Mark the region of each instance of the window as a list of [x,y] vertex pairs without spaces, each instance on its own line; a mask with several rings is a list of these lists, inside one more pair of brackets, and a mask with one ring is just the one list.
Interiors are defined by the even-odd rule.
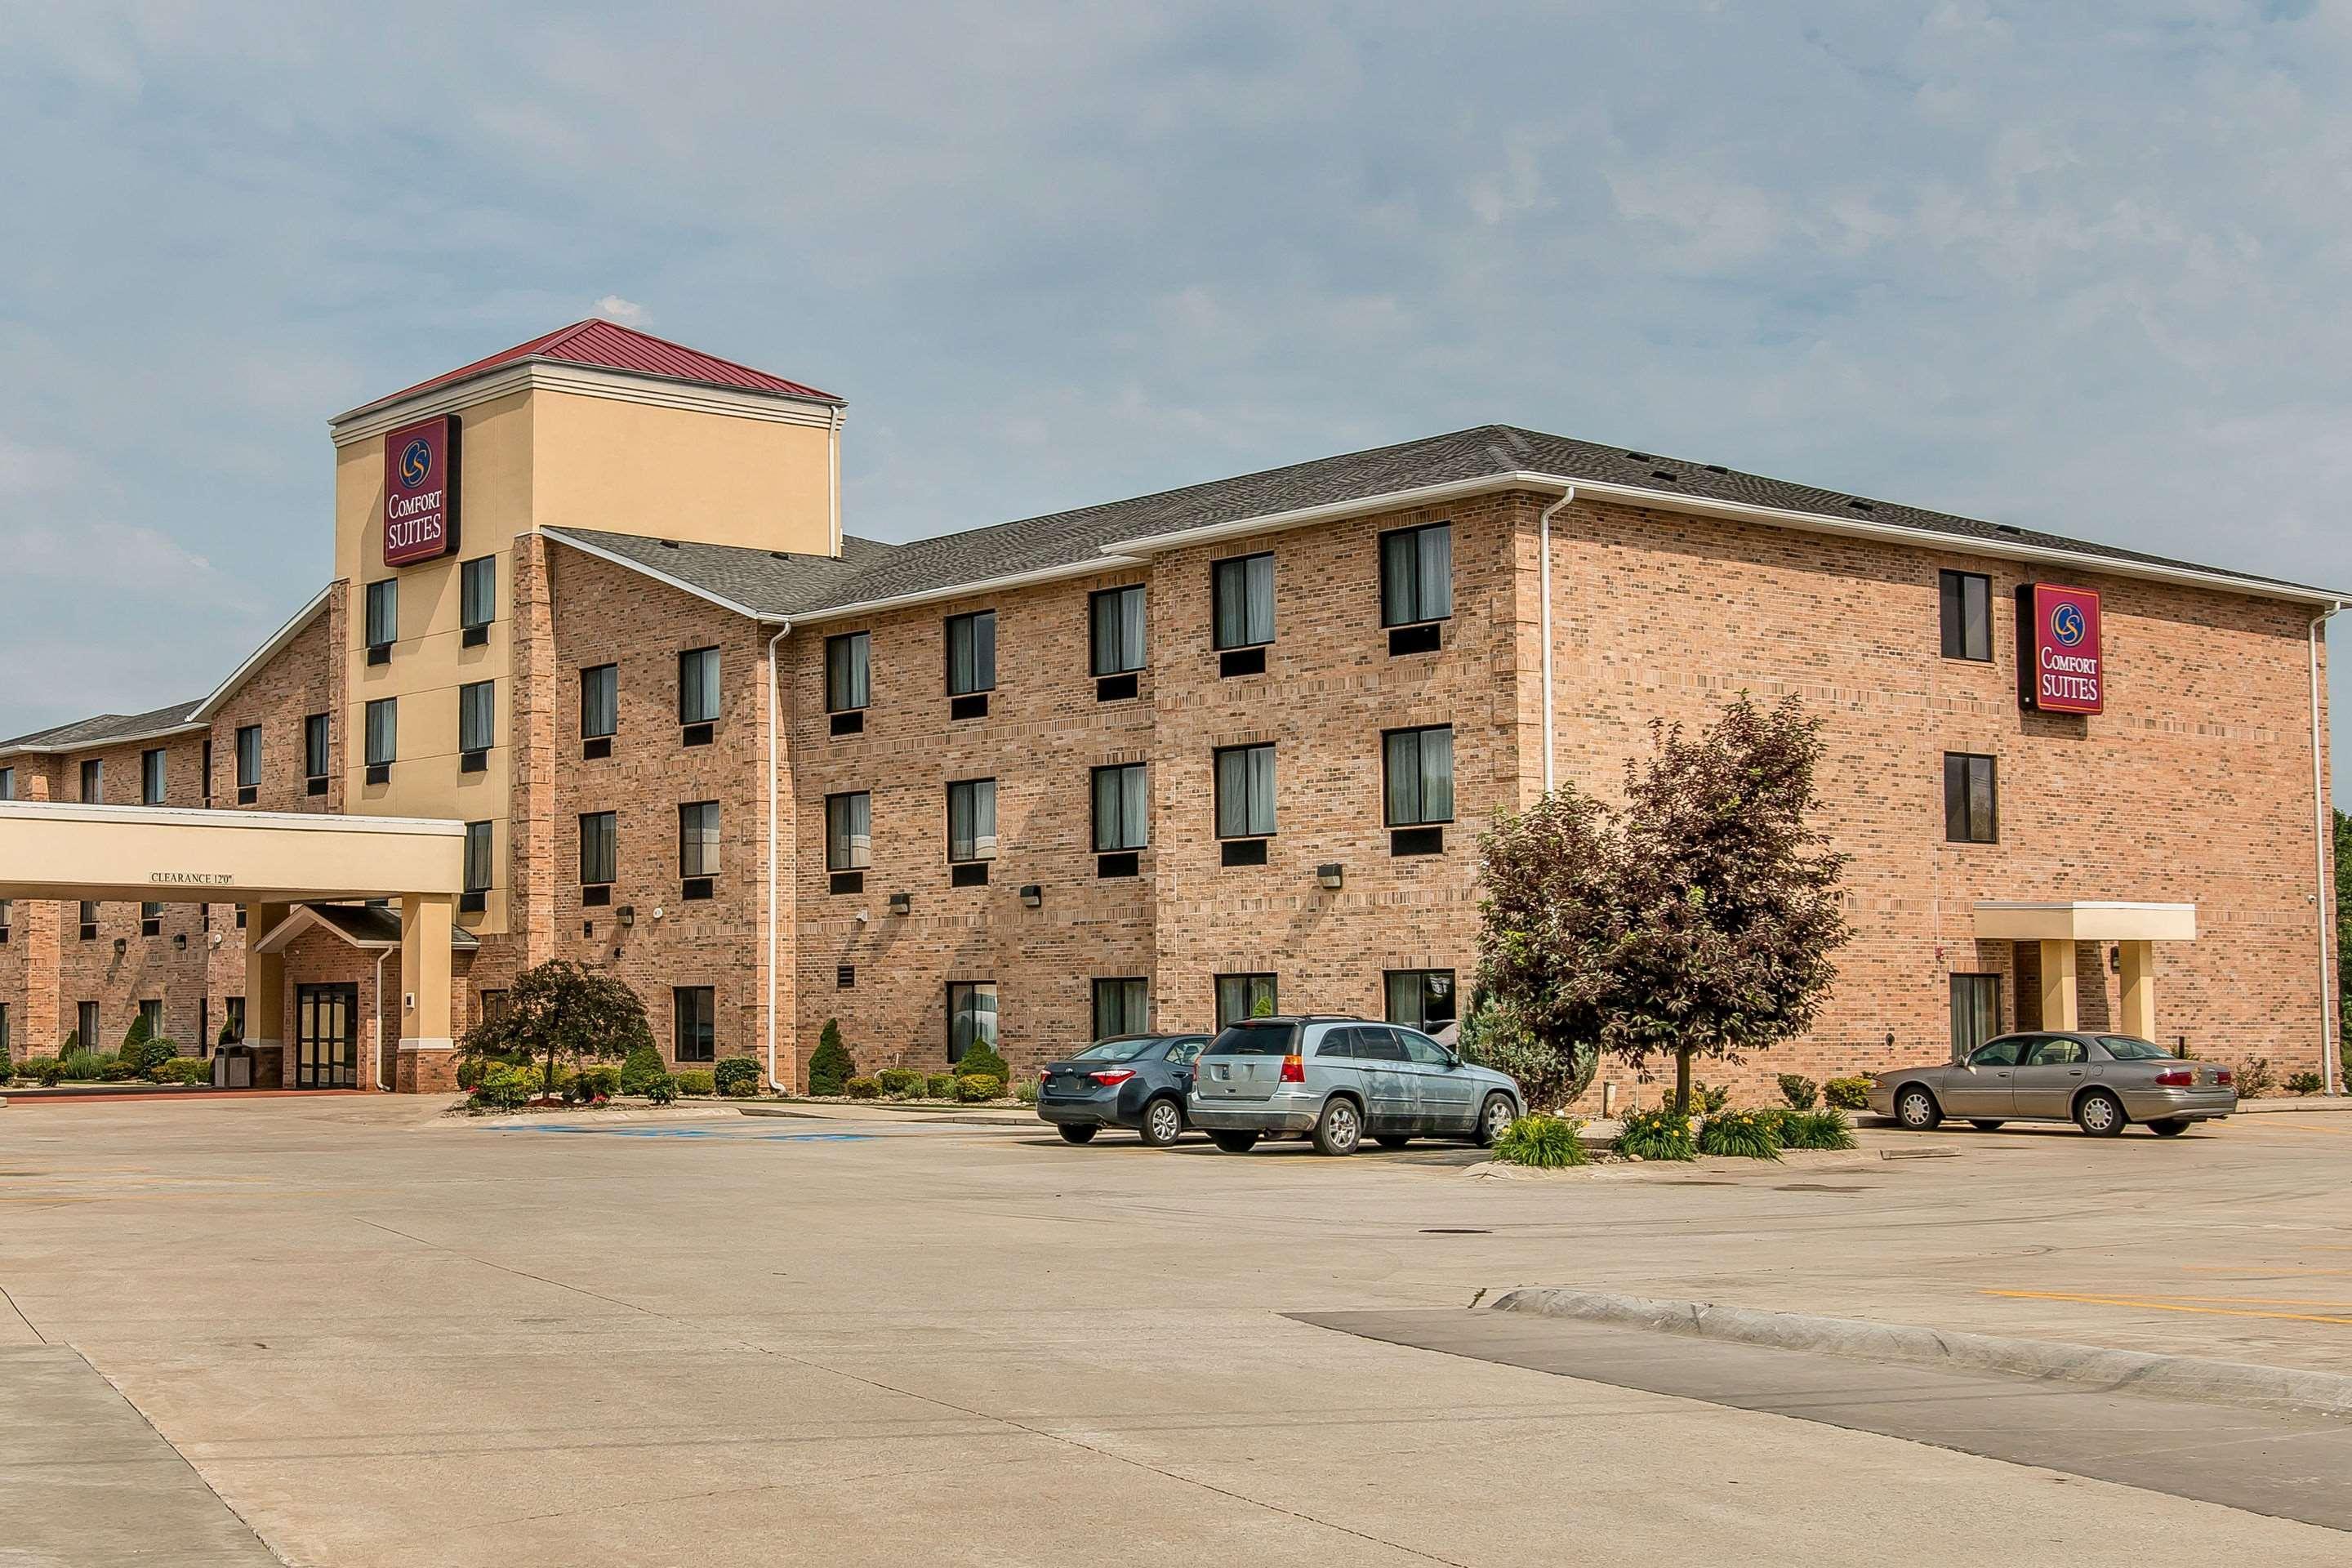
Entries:
[[1396,826],[1447,823],[1454,818],[1453,734],[1449,725],[1427,728],[1385,731],[1383,737],[1386,813],[1387,825]]
[[2000,1033],[2000,975],[1991,973],[1955,973],[1949,975],[1949,988],[1952,1056],[1955,1060],[1966,1059],[1980,1046]]
[[1274,973],[1234,973],[1215,975],[1216,1025],[1220,1030],[1244,1019],[1274,1016],[1277,1009],[1277,981]]
[[983,861],[994,858],[997,853],[996,784],[994,778],[951,783],[948,786],[949,836],[949,858],[950,862]]
[[236,732],[236,782],[240,792],[258,787],[261,772],[261,730],[258,725],[240,726]]
[[825,800],[826,842],[827,870],[835,872],[862,870],[870,868],[871,794],[858,792],[828,795]]
[[9,1009],[6,1003],[0,1001],[0,1061],[14,1061],[9,1027]]
[[[13,900],[0,899],[0,942],[5,942],[12,922]],[[0,1059],[7,1059],[1,1056]]]
[[996,616],[992,610],[949,617],[945,626],[948,692],[951,697],[992,691],[996,684]]
[[82,804],[103,804],[103,761],[94,759],[82,762],[79,770],[79,797]]
[[1213,566],[1213,646],[1219,649],[1262,646],[1275,639],[1274,556],[1269,552],[1215,562]]
[[143,805],[159,805],[164,804],[166,790],[166,753],[162,748],[142,751],[141,758],[141,799]]
[[1995,759],[1986,755],[1946,753],[1944,759],[1944,791],[1947,841],[1991,844],[1998,839]]
[[608,885],[617,880],[617,819],[614,811],[583,814],[579,817],[579,880],[583,886]]
[[365,587],[364,618],[366,644],[371,649],[387,647],[397,639],[398,619],[398,580],[388,578],[369,583]]
[[1099,1040],[1119,1036],[1144,1033],[1147,1029],[1147,982],[1141,978],[1097,978],[1092,981],[1093,1011],[1093,1039]]
[[1145,764],[1136,763],[1095,768],[1092,773],[1094,847],[1099,853],[1142,849],[1148,843],[1148,818]]
[[485,1023],[495,1023],[508,1016],[510,1004],[509,992],[504,989],[484,989],[479,994],[480,1019]]
[[486,628],[496,617],[497,592],[497,557],[487,556],[464,562],[460,569],[461,624],[464,629]]
[[459,750],[464,752],[486,752],[494,743],[495,681],[466,683],[459,688]]
[[867,708],[870,698],[870,635],[864,631],[827,637],[825,644],[825,701],[827,712],[853,711]]
[[1453,607],[1452,556],[1450,523],[1383,532],[1380,538],[1382,626],[1388,627],[1450,618]]
[[1134,672],[1144,669],[1147,659],[1144,586],[1139,584],[1093,593],[1089,597],[1091,672],[1096,678]]
[[710,1062],[715,1060],[715,1002],[713,987],[706,986],[676,987],[673,992],[674,1038],[673,1056],[677,1062]]
[[952,982],[948,984],[948,1032],[947,1053],[950,1065],[961,1062],[971,1047],[977,1042],[995,1050],[999,1039],[996,984],[992,981],[976,982]]
[[231,995],[224,998],[224,1026],[231,1042],[244,1041],[246,1030],[246,998],[242,995]]
[[1968,1051],[1965,1057],[1969,1065],[1978,1067],[2015,1067],[2027,1047],[2032,1044],[2035,1037],[2028,1035],[1998,1039]]
[[679,867],[682,879],[709,878],[717,873],[719,864],[719,805],[714,801],[683,804],[679,808]]
[[713,647],[683,651],[678,658],[678,721],[683,725],[709,724],[718,720],[719,705],[719,648]]
[[142,901],[140,907],[141,935],[145,936],[156,936],[161,934],[161,923],[163,912],[163,905],[159,901]]
[[16,799],[16,769],[12,767],[0,767],[0,801],[12,801]]
[[77,1029],[80,1048],[95,1054],[100,1050],[99,1004],[95,1001],[83,1001],[77,1004]]
[[488,821],[474,821],[465,824],[463,879],[463,889],[466,893],[477,895],[486,892],[492,885],[492,823]]
[[370,768],[382,767],[388,768],[396,757],[396,698],[383,698],[368,701],[365,709],[366,745],[365,760]]
[[100,918],[100,903],[95,900],[81,900],[79,905],[78,919],[79,940],[91,941],[97,939]]
[[617,666],[610,663],[583,668],[580,672],[580,723],[583,739],[606,738],[615,734],[617,727]]
[[1429,1032],[1456,1020],[1457,1014],[1455,975],[1453,970],[1426,970],[1385,972],[1386,1020]]
[[145,1025],[147,1033],[151,1038],[163,1037],[164,1032],[163,1002],[159,999],[141,999],[137,1005],[139,1019]]
[[1220,838],[1266,837],[1275,834],[1275,746],[1270,743],[1222,749],[1214,752],[1215,791],[1215,834]]
[[1939,574],[1939,591],[1942,657],[1948,658],[1989,661],[1992,658],[1989,576],[1945,569]]
[[303,721],[305,770],[307,779],[323,781],[330,773],[330,716],[324,712],[306,716]]

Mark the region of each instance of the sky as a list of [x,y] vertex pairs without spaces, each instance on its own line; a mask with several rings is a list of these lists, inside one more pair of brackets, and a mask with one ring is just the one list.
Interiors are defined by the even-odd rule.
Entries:
[[2352,0],[2084,0],[2075,4],[1202,4],[995,5],[119,4],[0,4],[0,733],[201,696],[331,575],[331,414],[588,314],[602,314],[845,395],[844,519],[850,532],[901,541],[1496,420],[2266,574],[2352,588]]

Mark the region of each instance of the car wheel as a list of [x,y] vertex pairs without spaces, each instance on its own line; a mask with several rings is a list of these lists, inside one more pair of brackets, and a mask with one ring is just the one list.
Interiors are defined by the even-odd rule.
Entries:
[[1163,1096],[1151,1100],[1144,1109],[1139,1128],[1143,1142],[1156,1148],[1171,1147],[1178,1142],[1183,1130],[1184,1121],[1181,1106],[1171,1098]]
[[2086,1094],[2077,1102],[2074,1117],[2077,1125],[2087,1134],[2103,1137],[2118,1135],[2129,1121],[2122,1105],[2113,1095],[2104,1090],[2095,1090]]
[[2188,1130],[2189,1123],[2187,1119],[2174,1118],[2153,1121],[2147,1124],[2150,1131],[2159,1136],[2169,1137],[2181,1135]]
[[1326,1104],[1314,1130],[1314,1142],[1318,1153],[1333,1156],[1349,1155],[1356,1151],[1362,1134],[1361,1113],[1354,1101],[1340,1096],[1333,1096]]
[[1073,1144],[1085,1144],[1090,1142],[1097,1135],[1099,1128],[1093,1124],[1074,1124],[1066,1123],[1057,1125],[1057,1131],[1064,1141]]
[[1970,1119],[1970,1125],[1978,1131],[1989,1132],[1999,1129],[2005,1123],[2000,1119]]
[[1401,1149],[1409,1145],[1412,1141],[1411,1134],[1383,1134],[1375,1136],[1375,1142],[1384,1148],[1394,1149]]
[[1222,1151],[1233,1153],[1247,1152],[1256,1145],[1260,1136],[1256,1131],[1231,1130],[1213,1131],[1211,1135],[1213,1142]]
[[1941,1123],[1942,1113],[1934,1095],[1925,1088],[1915,1084],[1905,1088],[1895,1097],[1894,1107],[1896,1121],[1907,1131],[1932,1131]]
[[1498,1092],[1488,1095],[1482,1107],[1475,1133],[1475,1142],[1481,1147],[1492,1147],[1501,1140],[1517,1118],[1517,1110],[1507,1096]]

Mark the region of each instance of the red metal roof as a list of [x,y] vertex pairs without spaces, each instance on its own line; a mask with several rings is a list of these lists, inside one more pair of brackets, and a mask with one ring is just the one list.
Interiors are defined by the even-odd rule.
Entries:
[[680,345],[605,320],[589,318],[371,402],[366,407],[376,407],[503,366],[529,360],[551,360],[675,380],[831,403],[844,401],[831,394]]

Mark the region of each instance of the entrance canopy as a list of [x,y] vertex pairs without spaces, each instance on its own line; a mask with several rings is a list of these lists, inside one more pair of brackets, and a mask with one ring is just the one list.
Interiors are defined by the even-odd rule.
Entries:
[[1975,904],[1975,934],[1978,939],[2038,944],[2042,1027],[2055,1030],[2075,1030],[2080,1019],[2076,943],[2116,943],[2120,985],[2120,1032],[2153,1041],[2157,1032],[2153,943],[2161,941],[2192,941],[2196,935],[2195,904],[2098,900],[2034,902],[1989,900]]
[[247,904],[348,900],[428,894],[455,898],[463,884],[463,824],[455,821],[330,815],[18,802],[0,804],[0,899],[238,903]]

